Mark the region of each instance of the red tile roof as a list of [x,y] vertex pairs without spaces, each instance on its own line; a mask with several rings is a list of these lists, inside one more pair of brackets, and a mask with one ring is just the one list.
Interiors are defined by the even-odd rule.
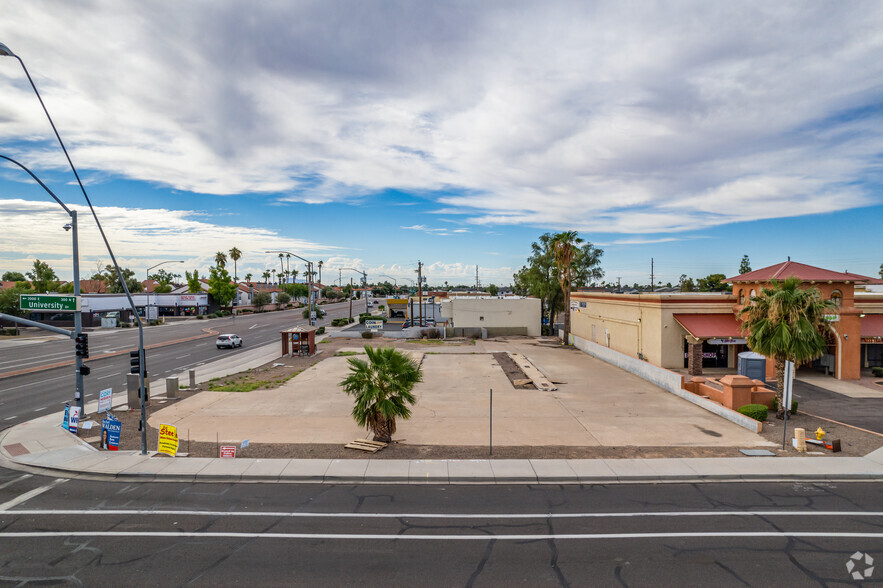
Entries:
[[768,282],[773,279],[782,280],[794,276],[805,282],[811,281],[824,282],[830,281],[835,282],[864,282],[873,278],[856,274],[832,271],[792,261],[788,261],[746,273],[723,280],[727,282]]
[[674,318],[693,336],[699,338],[743,338],[742,325],[733,314],[673,314]]

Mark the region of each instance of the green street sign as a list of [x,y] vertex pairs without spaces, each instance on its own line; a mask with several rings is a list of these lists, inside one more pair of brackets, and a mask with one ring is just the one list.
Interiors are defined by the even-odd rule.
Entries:
[[20,294],[20,306],[21,310],[28,311],[77,312],[81,310],[80,298],[75,296],[52,294],[33,295],[29,294]]

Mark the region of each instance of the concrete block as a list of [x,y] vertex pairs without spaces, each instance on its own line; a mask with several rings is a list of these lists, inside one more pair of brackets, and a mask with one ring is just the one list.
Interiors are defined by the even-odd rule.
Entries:
[[179,381],[177,377],[170,377],[165,379],[166,387],[166,398],[173,399],[178,397],[179,385]]
[[441,460],[411,460],[409,463],[409,483],[449,483],[448,465],[447,461]]
[[606,464],[604,460],[580,459],[571,459],[566,462],[579,478],[580,483],[602,483],[614,481],[618,479],[616,475],[610,467]]
[[495,478],[493,470],[490,465],[488,460],[448,460],[448,474],[450,483],[465,482],[477,482],[482,483],[493,482]]
[[397,460],[371,459],[368,463],[364,476],[365,482],[400,482],[407,483],[409,479],[410,462],[407,460]]
[[325,474],[331,464],[331,459],[291,459],[280,475],[280,480],[315,481],[322,482],[324,479]]
[[532,459],[530,463],[536,474],[538,483],[574,483],[579,482],[579,478],[565,459]]
[[332,460],[325,473],[325,482],[363,482],[368,465],[369,460],[359,460],[353,459],[351,460]]
[[537,476],[529,460],[525,460],[505,459],[506,460],[488,460],[497,483],[505,483],[509,482],[518,483],[537,483]]

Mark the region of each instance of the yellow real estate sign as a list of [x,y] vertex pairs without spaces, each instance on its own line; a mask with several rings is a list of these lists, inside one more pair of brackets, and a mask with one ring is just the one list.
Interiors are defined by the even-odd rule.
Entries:
[[173,457],[176,455],[179,444],[177,429],[174,425],[161,424],[159,428],[158,453],[162,453],[167,454]]

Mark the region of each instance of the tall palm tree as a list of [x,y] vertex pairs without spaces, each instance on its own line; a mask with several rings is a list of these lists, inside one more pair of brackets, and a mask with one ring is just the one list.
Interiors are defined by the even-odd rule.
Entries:
[[352,411],[352,416],[359,425],[364,426],[375,434],[373,440],[390,443],[392,434],[396,433],[396,418],[408,419],[412,413],[409,406],[415,404],[416,399],[411,392],[415,385],[422,381],[422,371],[419,364],[395,348],[373,348],[367,344],[364,348],[369,361],[349,357],[350,373],[340,384],[346,393],[355,397],[355,404]]
[[285,275],[290,275],[290,261],[291,255],[290,253],[286,253],[286,270],[287,274]]
[[252,274],[251,273],[247,273],[245,276],[245,281],[247,282],[251,282],[252,276]]
[[271,275],[271,273],[269,270],[265,270],[262,274],[263,279],[264,277],[265,283],[266,285]]
[[800,279],[792,276],[783,281],[772,280],[770,287],[763,288],[759,295],[752,298],[749,304],[740,310],[739,317],[743,322],[743,331],[748,331],[747,344],[751,350],[773,359],[775,363],[777,382],[777,418],[783,419],[785,410],[791,408],[783,406],[784,376],[785,361],[791,361],[798,364],[820,357],[828,347],[824,334],[829,328],[824,317],[825,313],[836,306],[832,301],[823,299],[818,289],[814,287],[800,289]]
[[583,242],[576,231],[567,231],[556,234],[553,239],[553,249],[554,261],[557,272],[557,278],[564,296],[564,343],[569,342],[570,326],[570,297],[572,282],[571,265],[577,253],[579,244]]
[[224,253],[219,251],[215,256],[215,261],[218,268],[224,268],[228,259]]
[[237,262],[241,257],[241,251],[234,246],[229,252],[230,259],[234,260],[234,281],[238,281]]
[[274,267],[271,271],[273,278],[273,283],[276,283],[276,276],[277,272]]
[[285,268],[284,265],[284,254],[279,252],[278,256],[280,261],[280,271],[278,275],[280,276],[280,281]]
[[291,274],[293,279],[293,283],[296,283],[297,278],[298,274],[299,273],[297,269],[293,270],[291,270]]
[[323,265],[323,261],[321,260],[317,262],[318,270],[318,283],[322,284],[321,272]]

